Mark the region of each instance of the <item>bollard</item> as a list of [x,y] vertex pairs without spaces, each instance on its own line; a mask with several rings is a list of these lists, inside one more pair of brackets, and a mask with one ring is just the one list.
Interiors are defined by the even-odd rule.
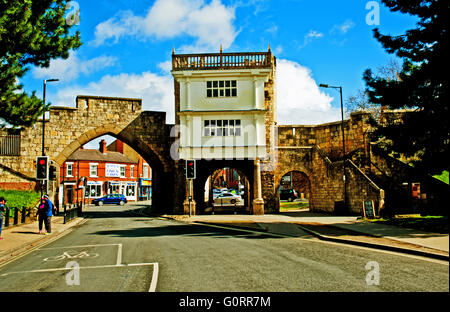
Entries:
[[66,212],[67,204],[64,205],[63,203],[63,216],[64,216],[63,220],[63,224],[67,223],[66,222]]
[[18,218],[19,208],[15,207],[14,210],[14,221],[13,225],[18,225]]
[[21,218],[21,222],[22,224],[25,223],[26,219],[26,208],[24,205],[22,208]]
[[10,215],[9,217],[10,209],[7,207],[5,211],[5,220],[4,227],[8,227],[9,225],[9,221]]

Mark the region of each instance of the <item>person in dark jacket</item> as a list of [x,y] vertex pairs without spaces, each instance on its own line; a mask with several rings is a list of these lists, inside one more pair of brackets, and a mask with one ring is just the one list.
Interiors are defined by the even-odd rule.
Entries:
[[3,215],[6,211],[6,199],[5,201],[4,197],[0,197],[0,240],[3,239],[2,235],[1,235],[3,224]]
[[38,208],[37,214],[38,218],[39,232],[40,234],[44,234],[46,233],[42,231],[44,221],[46,217],[45,204],[45,199],[43,196],[41,199],[41,202]]
[[51,220],[53,212],[54,205],[53,204],[49,198],[48,195],[44,195],[44,205],[43,214],[44,214],[43,218],[45,226],[46,231],[45,234],[51,234]]

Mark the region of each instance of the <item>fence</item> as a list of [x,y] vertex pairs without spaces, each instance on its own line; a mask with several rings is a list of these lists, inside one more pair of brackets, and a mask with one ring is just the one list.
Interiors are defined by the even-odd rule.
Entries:
[[4,136],[0,136],[0,155],[3,156],[18,156],[20,155],[20,151],[21,137],[20,135],[2,135]]
[[10,226],[10,222],[11,216],[13,219],[13,225],[18,225],[19,223],[19,211],[21,215],[20,220],[20,224],[26,223],[26,218],[31,216],[31,212],[32,208],[28,208],[24,207],[20,208],[16,207],[12,207],[10,208],[6,208],[5,212],[4,221],[4,227],[6,227]]
[[194,70],[217,69],[227,69],[250,68],[266,68],[272,66],[271,52],[255,52],[251,53],[220,53],[198,54],[188,54],[172,55],[172,70]]
[[63,212],[64,220],[64,224],[65,224],[69,221],[82,215],[82,202],[75,204],[67,204],[63,206],[64,208]]

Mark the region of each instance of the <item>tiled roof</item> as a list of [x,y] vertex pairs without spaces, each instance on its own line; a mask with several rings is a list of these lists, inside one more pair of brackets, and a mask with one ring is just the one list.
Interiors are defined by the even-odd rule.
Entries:
[[112,162],[121,163],[130,163],[137,164],[137,162],[132,160],[124,155],[118,152],[114,152],[110,151],[104,154],[97,150],[89,149],[79,149],[68,157],[67,161],[76,161],[80,160],[87,161]]

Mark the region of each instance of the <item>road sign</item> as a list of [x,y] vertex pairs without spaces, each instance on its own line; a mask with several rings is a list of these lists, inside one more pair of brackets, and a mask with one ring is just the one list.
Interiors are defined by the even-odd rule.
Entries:
[[195,179],[196,177],[196,161],[194,160],[186,160],[186,178],[189,179]]
[[47,156],[38,156],[36,159],[36,179],[39,180],[47,180],[49,175],[49,157]]

